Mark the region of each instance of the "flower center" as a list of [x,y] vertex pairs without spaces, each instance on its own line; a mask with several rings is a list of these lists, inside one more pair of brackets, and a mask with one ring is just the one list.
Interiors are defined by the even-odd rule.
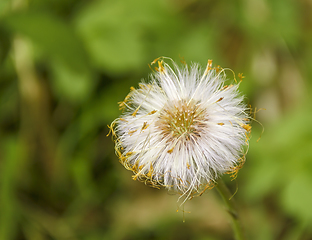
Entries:
[[205,116],[204,111],[200,111],[198,105],[193,102],[188,102],[184,100],[180,101],[167,107],[166,106],[161,113],[157,124],[162,131],[163,135],[167,137],[183,137],[188,140],[193,136],[200,136],[199,132],[201,128],[204,124]]

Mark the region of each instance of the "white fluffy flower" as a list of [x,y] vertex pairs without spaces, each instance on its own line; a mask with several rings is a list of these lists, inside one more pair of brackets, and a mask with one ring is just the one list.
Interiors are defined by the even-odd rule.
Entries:
[[185,64],[181,69],[173,62],[173,69],[159,57],[151,64],[158,63],[156,70],[151,76],[151,83],[141,83],[138,90],[131,87],[131,91],[120,105],[121,109],[125,110],[121,117],[112,122],[111,130],[116,138],[116,152],[122,164],[128,169],[134,172],[133,180],[137,179],[156,187],[162,186],[180,193],[186,198],[190,198],[195,193],[200,193],[211,187],[220,174],[231,173],[235,176],[237,172],[243,165],[246,148],[243,147],[248,145],[249,135],[251,128],[248,122],[247,108],[243,101],[243,97],[239,94],[236,79],[231,85],[225,85],[226,78],[224,69],[217,67],[212,68],[212,61],[209,59],[206,69],[202,70],[196,63],[190,68]]

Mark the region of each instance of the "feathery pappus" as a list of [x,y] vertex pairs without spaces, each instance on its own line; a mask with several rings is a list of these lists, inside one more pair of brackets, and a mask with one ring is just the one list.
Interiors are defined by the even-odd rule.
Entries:
[[[241,81],[237,82],[235,76],[232,82],[226,85],[226,69],[212,66],[212,60],[208,60],[207,66],[203,70],[197,63],[189,66],[184,62],[180,68],[171,58],[161,57],[153,60],[152,65],[156,64],[155,71],[151,74],[149,83],[140,83],[138,89],[131,87],[130,92],[123,101],[119,103],[119,107],[123,111],[122,115],[111,124],[110,128],[115,141],[115,151],[124,167],[134,173],[133,179],[142,181],[154,187],[164,187],[179,193],[186,200],[196,195],[200,195],[207,189],[213,188],[217,178],[223,174],[231,174],[234,179],[238,171],[244,165],[251,128],[249,121],[248,108],[244,101],[244,97],[239,93],[238,88]],[[243,76],[239,73],[238,77],[242,80]],[[164,61],[169,60],[170,64]]]

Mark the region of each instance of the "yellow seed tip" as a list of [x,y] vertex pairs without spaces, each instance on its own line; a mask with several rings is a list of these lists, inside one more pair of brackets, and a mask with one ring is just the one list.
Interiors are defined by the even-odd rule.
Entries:
[[251,126],[248,124],[243,124],[242,127],[248,132],[252,131],[251,130]]

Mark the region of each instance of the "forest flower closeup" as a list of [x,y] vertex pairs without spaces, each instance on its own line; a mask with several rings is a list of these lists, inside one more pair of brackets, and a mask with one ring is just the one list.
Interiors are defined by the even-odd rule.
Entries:
[[[251,128],[249,121],[248,109],[244,101],[244,97],[239,93],[238,89],[240,82],[236,80],[235,75],[232,81],[228,80],[225,74],[226,70],[218,66],[213,68],[211,59],[204,70],[197,63],[189,66],[184,62],[179,66],[169,58],[162,57],[153,61],[152,65],[156,64],[155,70],[151,75],[148,83],[140,83],[138,89],[131,87],[130,92],[123,101],[118,104],[123,112],[110,126],[115,142],[115,151],[124,167],[134,173],[133,179],[142,181],[152,186],[157,187],[163,186],[169,190],[180,193],[183,198],[188,199],[195,195],[200,195],[207,189],[212,188],[219,176],[226,173],[236,177],[237,172],[244,164]],[[169,60],[171,65],[167,64],[165,60]],[[243,77],[240,73],[238,76],[241,80]]]

